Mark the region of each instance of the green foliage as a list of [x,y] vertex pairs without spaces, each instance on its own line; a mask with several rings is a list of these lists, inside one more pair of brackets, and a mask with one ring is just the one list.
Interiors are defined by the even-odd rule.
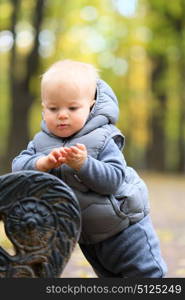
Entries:
[[6,52],[5,54],[1,56],[1,69],[3,69],[3,76],[0,76],[0,124],[1,136],[0,151],[0,157],[5,150],[5,143],[8,131],[8,119],[10,106],[9,99],[8,75],[7,77],[8,70],[7,69],[9,56]]
[[[126,146],[125,151],[130,162],[137,166],[145,165],[145,154],[151,135],[148,125],[148,121],[157,102],[152,98],[150,77],[151,67],[150,58],[160,54],[168,63],[168,67],[163,77],[159,80],[158,89],[167,91],[168,96],[167,115],[165,126],[167,141],[167,145],[177,142],[179,134],[180,102],[180,95],[177,86],[182,90],[177,82],[184,80],[178,77],[179,70],[178,65],[183,59],[182,54],[185,47],[185,32],[177,30],[177,26],[181,26],[182,19],[184,19],[184,0],[173,1],[159,0],[139,0],[135,14],[131,17],[124,16],[116,5],[116,1],[107,0],[99,1],[57,0],[53,1],[45,1],[45,14],[40,34],[39,54],[41,58],[38,75],[33,78],[29,87],[36,97],[30,112],[29,120],[30,128],[30,137],[39,130],[41,118],[40,93],[40,76],[49,65],[57,60],[67,58],[80,60],[92,63],[100,70],[100,74],[112,87],[118,98],[120,106],[120,118],[118,125],[126,136]],[[19,61],[17,76],[24,77],[24,67],[25,58],[32,48],[32,40],[34,35],[33,24],[33,13],[34,1],[26,1],[20,0],[19,18],[16,27],[16,47]],[[9,92],[9,52],[0,52],[1,68],[0,129],[2,133],[2,142],[0,148],[0,154],[4,154],[9,124],[10,97]],[[12,8],[11,1],[0,0],[0,30],[10,30]],[[171,154],[167,154],[167,169],[176,169],[176,162],[171,163]]]

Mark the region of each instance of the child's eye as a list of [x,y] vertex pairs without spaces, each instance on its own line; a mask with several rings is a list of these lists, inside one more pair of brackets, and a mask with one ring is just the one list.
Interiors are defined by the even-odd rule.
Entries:
[[69,107],[69,110],[74,111],[78,109],[78,107]]
[[53,112],[57,111],[57,108],[55,107],[49,107],[48,109]]

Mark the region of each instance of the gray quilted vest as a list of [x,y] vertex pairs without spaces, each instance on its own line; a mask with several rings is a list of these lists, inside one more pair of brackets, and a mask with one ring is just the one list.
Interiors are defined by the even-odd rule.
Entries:
[[[80,203],[82,218],[82,230],[79,243],[91,244],[99,242],[108,238],[119,232],[130,225],[142,219],[149,212],[147,190],[145,184],[133,169],[128,167],[126,169],[126,177],[120,189],[113,195],[106,196],[98,194],[87,187],[77,176],[76,171],[64,164],[60,167],[51,171],[51,173],[57,176],[71,187],[76,195]],[[118,111],[115,96],[107,84],[100,80],[97,85],[97,93],[96,106],[91,113],[89,120],[81,131],[74,136],[65,139],[59,138],[49,133],[43,122],[43,131],[36,134],[33,140],[35,146],[36,152],[47,154],[54,148],[65,146],[69,147],[78,143],[84,144],[87,148],[88,154],[96,159],[101,151],[111,138],[112,138],[121,150],[124,143],[124,138],[120,131],[111,123],[115,123]],[[112,102],[110,107],[110,97]],[[101,114],[102,110],[104,115]]]

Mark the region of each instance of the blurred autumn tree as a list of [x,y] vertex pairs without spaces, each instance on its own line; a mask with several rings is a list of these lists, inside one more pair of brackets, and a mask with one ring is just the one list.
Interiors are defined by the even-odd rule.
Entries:
[[[16,38],[16,27],[21,17],[20,17],[24,10],[28,13],[28,9],[30,9],[31,7],[30,22],[34,31],[34,37],[32,47],[29,52],[24,55],[20,54],[14,42],[10,52],[9,76],[11,104],[9,129],[8,139],[7,141],[6,160],[9,162],[19,151],[25,147],[29,140],[29,126],[28,122],[29,112],[32,105],[35,96],[32,91],[31,86],[31,82],[32,78],[36,75],[39,67],[40,61],[40,56],[38,55],[39,43],[39,34],[41,29],[41,25],[43,21],[44,13],[44,0],[38,0],[33,2],[29,7],[19,0],[11,0],[12,6],[12,13],[10,19],[10,31],[12,32],[14,41]],[[22,10],[20,9],[22,4]]]
[[9,171],[12,158],[25,148],[28,141],[39,128],[41,118],[40,95],[40,75],[50,64],[59,59],[69,58],[86,61],[94,64],[101,70],[100,75],[111,85],[119,99],[120,109],[120,118],[118,125],[126,137],[125,153],[128,163],[136,167],[162,171],[177,171],[184,172],[185,151],[184,140],[184,125],[185,119],[184,114],[185,108],[184,101],[184,47],[185,40],[184,31],[184,0],[169,1],[161,0],[132,0],[128,1],[116,0],[93,1],[61,0],[48,1],[44,0],[29,1],[17,0],[0,0],[0,49],[1,69],[0,86],[1,90],[0,101],[0,127],[1,133],[0,156],[1,173]]
[[147,17],[147,22],[152,33],[152,38],[148,46],[148,52],[151,63],[151,90],[153,98],[151,103],[150,120],[150,141],[147,150],[148,158],[147,160],[149,168],[163,171],[169,168],[169,164],[168,160],[172,160],[176,170],[181,172],[185,172],[185,87],[184,83],[185,77],[185,0],[172,1],[158,0],[151,0],[146,3],[148,12]]

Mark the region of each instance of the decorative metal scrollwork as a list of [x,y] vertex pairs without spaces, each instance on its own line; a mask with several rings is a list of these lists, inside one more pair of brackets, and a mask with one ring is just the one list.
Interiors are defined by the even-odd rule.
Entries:
[[5,251],[1,246],[0,249],[0,278],[11,277],[27,277],[36,278],[40,277],[49,278],[59,277],[67,263],[78,240],[80,233],[80,208],[77,200],[71,189],[63,182],[57,178],[49,174],[35,171],[22,171],[4,175],[0,177],[0,218],[3,220],[6,234],[12,243],[15,249],[15,255],[11,255]]

